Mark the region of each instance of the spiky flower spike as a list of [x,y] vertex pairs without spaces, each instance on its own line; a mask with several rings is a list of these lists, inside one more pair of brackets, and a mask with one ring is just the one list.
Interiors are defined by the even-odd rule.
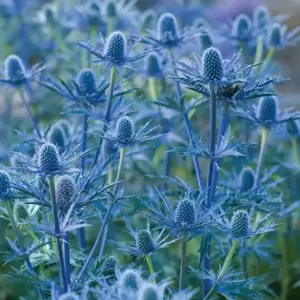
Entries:
[[240,175],[240,191],[242,192],[246,192],[254,187],[255,175],[252,169],[247,167],[243,169]]
[[16,55],[10,55],[6,58],[5,63],[5,75],[6,79],[11,81],[15,83],[22,82],[26,76],[26,73],[25,68],[23,62],[20,57],[19,57]]
[[218,49],[217,49],[213,47],[209,47],[203,54],[202,59],[203,75],[206,80],[210,82],[220,82],[223,77],[224,73],[222,56]]
[[50,142],[55,145],[62,151],[64,150],[67,145],[67,138],[65,132],[65,131],[61,125],[57,123],[58,124],[53,125],[49,131],[48,136],[49,143]]
[[121,275],[119,281],[119,283],[127,289],[134,290],[138,290],[142,281],[142,278],[141,278],[139,273],[132,269],[126,269]]
[[148,77],[160,77],[162,73],[162,67],[161,62],[159,57],[156,53],[152,53],[145,57],[145,71]]
[[118,264],[118,263],[115,257],[113,256],[109,256],[105,258],[103,265],[103,269],[107,271],[115,271]]
[[60,212],[64,214],[67,213],[67,212],[70,207],[72,203],[72,200],[75,194],[76,190],[76,185],[74,179],[68,175],[64,175],[64,176],[59,177],[56,183],[56,194],[57,206]]
[[27,208],[21,203],[16,203],[13,208],[13,212],[14,218],[16,221],[16,222],[20,223],[25,221],[28,220],[29,214]]
[[62,294],[59,298],[59,300],[80,300],[80,299],[75,293],[71,292],[67,293],[63,295]]
[[38,164],[41,170],[44,174],[49,174],[59,170],[59,166],[60,164],[59,160],[59,156],[57,147],[54,144],[48,143],[42,145],[39,149],[38,154]]
[[269,32],[269,36],[268,38],[269,44],[271,47],[278,48],[283,44],[283,36],[281,24],[277,23],[276,23],[270,28]]
[[195,224],[196,220],[196,209],[194,201],[193,201],[189,199],[182,199],[178,204],[175,211],[175,220],[178,225],[183,226],[189,226]]
[[233,24],[232,32],[233,36],[237,38],[238,39],[242,39],[248,37],[252,27],[252,23],[250,18],[246,15],[244,14],[240,14],[235,20]]
[[151,283],[144,283],[139,290],[138,295],[138,300],[162,300],[161,294],[157,286]]
[[253,22],[255,26],[255,27],[259,28],[263,28],[266,26],[270,19],[270,14],[268,9],[264,6],[259,6],[254,10],[253,17]]
[[232,236],[235,238],[241,238],[247,236],[247,235],[249,231],[249,217],[248,212],[240,210],[234,213],[232,218],[231,223]]
[[278,106],[277,99],[276,97],[270,96],[272,97],[267,97],[261,98],[259,106],[258,116],[259,120],[267,122],[271,122],[276,121],[277,117]]
[[142,230],[137,234],[136,241],[136,246],[140,252],[144,254],[145,255],[151,254],[155,249],[154,243],[153,240],[151,233],[147,230]]
[[117,9],[114,1],[110,1],[107,3],[106,10],[106,14],[108,18],[115,18],[117,15]]
[[91,69],[85,68],[87,69],[83,69],[78,73],[77,78],[77,83],[79,86],[79,90],[82,96],[83,95],[91,95],[97,91],[95,74],[94,73]]
[[131,118],[127,116],[122,116],[124,117],[119,118],[116,125],[116,135],[117,141],[121,144],[126,144],[131,141],[134,135],[134,127],[133,122]]
[[163,13],[158,20],[157,31],[159,35],[159,40],[161,40],[165,42],[171,42],[178,39],[178,28],[177,21],[174,15],[170,13]]
[[120,31],[116,31],[111,34],[108,38],[105,49],[104,50],[104,56],[113,63],[116,64],[122,64],[126,59],[127,43],[125,35],[121,32]]
[[10,192],[11,181],[10,177],[8,173],[4,171],[0,171],[0,198],[4,198],[8,196]]

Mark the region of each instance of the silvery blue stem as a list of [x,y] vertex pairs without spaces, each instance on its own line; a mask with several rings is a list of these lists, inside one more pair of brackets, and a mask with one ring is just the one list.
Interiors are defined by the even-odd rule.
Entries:
[[[207,194],[208,192],[207,198],[206,209],[210,208],[212,204],[212,187],[213,173],[215,166],[215,157],[214,159],[216,144],[216,128],[217,122],[216,117],[217,109],[216,96],[215,87],[212,83],[210,86],[210,143],[209,148],[211,156],[209,167],[209,170],[207,184]],[[211,266],[211,234],[208,238],[208,241],[206,251],[204,258],[204,270],[209,273]],[[209,292],[211,287],[211,281],[208,279],[204,279],[203,282],[202,292],[203,300]]]
[[66,233],[64,243],[64,252],[65,266],[67,281],[70,286],[71,280],[71,273],[70,256],[70,232]]
[[[25,253],[25,246],[24,246],[22,238],[14,218],[10,202],[10,200],[5,200],[5,204],[7,209],[8,216],[11,222],[11,224],[13,228],[14,233],[17,239],[20,249],[22,253]],[[24,255],[24,259],[28,269],[30,273],[34,274],[35,275],[36,274],[32,265],[28,257]],[[43,291],[39,288],[38,289],[38,290],[42,299],[45,299],[45,296]]]

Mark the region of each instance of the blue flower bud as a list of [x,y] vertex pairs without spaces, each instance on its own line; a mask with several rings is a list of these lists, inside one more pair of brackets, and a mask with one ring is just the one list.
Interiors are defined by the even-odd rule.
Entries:
[[127,48],[127,43],[125,35],[121,32],[120,31],[116,31],[111,34],[108,38],[104,52],[104,56],[110,61],[114,64],[121,64],[125,61]]
[[51,128],[48,133],[48,138],[49,142],[55,145],[62,151],[64,151],[67,145],[67,138],[64,129],[58,123],[51,127]]
[[26,77],[26,71],[23,62],[20,57],[19,57],[16,55],[10,55],[6,58],[5,63],[5,78],[15,83],[21,83]]
[[103,265],[103,270],[110,271],[115,271],[117,267],[118,263],[115,257],[113,256],[109,256],[105,258]]
[[176,223],[180,226],[190,226],[196,223],[196,209],[194,201],[187,199],[182,199],[178,204],[175,211],[175,219]]
[[148,77],[160,77],[162,73],[162,65],[159,56],[155,53],[151,53],[151,54],[145,57],[145,71]]
[[80,299],[75,293],[71,292],[67,293],[63,295],[62,294],[59,298],[59,300],[80,300]]
[[77,83],[79,87],[79,91],[82,96],[91,95],[97,92],[96,81],[95,75],[93,71],[92,70],[87,68],[80,71],[77,76]]
[[21,203],[16,203],[13,208],[13,213],[14,219],[15,219],[17,223],[21,223],[29,219],[29,214],[27,208]]
[[116,6],[115,1],[109,1],[107,4],[106,9],[106,13],[108,18],[115,18],[117,15],[117,10]]
[[277,23],[276,24],[272,24],[274,25],[270,28],[268,35],[269,35],[268,38],[269,44],[271,47],[278,48],[282,46],[283,44],[283,33],[282,29],[281,24]]
[[134,135],[134,128],[133,121],[128,116],[124,116],[120,118],[119,118],[116,125],[116,138],[119,143],[122,144],[126,145],[127,144],[133,139]]
[[136,241],[136,246],[137,248],[142,254],[146,255],[150,254],[154,252],[155,248],[153,240],[151,233],[147,230],[142,230],[137,234]]
[[57,147],[51,143],[47,143],[42,145],[39,149],[38,154],[38,164],[41,170],[44,174],[50,174],[59,170],[60,166],[59,156]]
[[4,171],[0,171],[0,198],[3,198],[7,197],[10,193],[11,181],[10,177],[8,173]]
[[208,31],[206,31],[206,30],[202,32],[200,36],[200,40],[201,48],[203,51],[213,46],[213,42],[211,36]]
[[158,26],[157,30],[158,32],[158,39],[165,42],[171,42],[178,39],[178,28],[177,21],[174,15],[170,13],[165,13],[160,16],[157,27]]
[[286,123],[286,129],[289,135],[290,134],[292,136],[299,136],[300,132],[299,124],[298,120],[293,120]]
[[258,117],[260,121],[265,122],[273,122],[277,120],[277,113],[278,109],[277,98],[272,96],[268,97],[265,97],[260,100],[259,108],[258,113]]
[[235,238],[241,238],[247,236],[249,231],[249,216],[247,212],[245,211],[239,210],[234,213],[232,218],[231,223],[232,236]]
[[217,48],[211,47],[206,50],[203,54],[202,59],[203,71],[203,75],[206,80],[212,82],[216,82],[221,81],[224,75],[223,62],[221,54]]
[[232,33],[233,36],[239,39],[243,39],[248,37],[250,35],[252,27],[252,23],[250,18],[246,15],[244,14],[240,14],[235,20],[233,24]]
[[144,283],[140,289],[138,293],[138,300],[162,300],[162,298],[160,295],[160,293],[157,286],[151,283]]
[[131,269],[126,269],[121,275],[120,280],[119,278],[119,283],[126,288],[132,290],[138,290],[142,280],[138,272],[135,271]]
[[260,28],[264,28],[268,23],[270,19],[270,13],[267,7],[263,6],[259,6],[254,10],[253,17],[253,22],[255,26],[255,27]]
[[70,207],[72,203],[72,201],[76,191],[76,185],[74,179],[68,175],[64,175],[64,176],[59,177],[56,183],[56,194],[57,206],[60,212],[64,214],[64,213],[68,213],[67,212]]
[[243,192],[247,192],[247,191],[252,189],[254,186],[255,179],[255,175],[252,169],[250,168],[244,168],[241,173],[240,176],[240,191]]

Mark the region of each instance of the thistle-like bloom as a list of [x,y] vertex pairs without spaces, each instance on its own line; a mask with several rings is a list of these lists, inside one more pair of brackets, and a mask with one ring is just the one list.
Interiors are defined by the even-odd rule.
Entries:
[[163,300],[164,294],[164,289],[160,288],[159,286],[152,283],[146,282],[139,288],[137,300]]
[[157,53],[150,53],[149,55],[145,57],[145,71],[144,71],[146,76],[152,78],[160,78],[164,76],[164,72],[162,63],[160,58]]
[[[47,138],[49,142],[57,146],[60,152],[61,152],[65,151],[69,143],[69,135],[68,131],[70,130],[69,125],[68,123],[63,121],[61,123],[60,121],[51,126],[51,127],[47,134]],[[67,125],[67,129],[66,127]]]
[[153,236],[148,225],[149,228],[138,231],[134,231],[132,227],[128,224],[126,224],[127,229],[128,229],[130,234],[133,238],[135,240],[135,244],[132,246],[127,246],[117,242],[112,241],[112,243],[116,244],[120,251],[127,253],[134,256],[137,256],[138,258],[146,256],[151,255],[161,248],[166,248],[176,240],[166,241],[170,237],[167,235],[163,236],[165,231],[162,229],[158,236]]
[[11,179],[8,173],[4,171],[0,171],[0,199],[3,199],[9,196],[10,195],[11,187]]
[[256,126],[265,127],[271,129],[278,126],[291,121],[295,120],[300,119],[300,112],[291,112],[291,108],[283,111],[279,111],[277,98],[274,96],[270,96],[261,98],[259,104],[255,105],[251,108],[246,110],[239,109],[236,111],[236,115],[244,119],[248,119],[252,124]]
[[162,135],[152,135],[153,131],[158,127],[150,128],[149,130],[150,121],[148,122],[137,131],[135,132],[134,126],[133,122],[131,118],[127,116],[124,116],[119,118],[116,124],[115,132],[111,135],[103,137],[105,139],[113,143],[117,144],[121,147],[129,147],[135,144],[142,143],[159,137]]
[[159,48],[170,49],[182,46],[187,41],[192,39],[197,36],[197,29],[192,27],[190,28],[186,28],[179,30],[176,18],[173,14],[169,13],[165,13],[160,16],[158,22],[156,31],[150,30],[149,29],[148,34],[141,38],[141,42],[147,44],[154,46],[155,48]]
[[240,191],[242,192],[246,192],[250,190],[254,187],[255,176],[254,171],[250,168],[244,168],[241,173],[240,176]]
[[122,272],[119,276],[118,280],[118,284],[124,287],[125,289],[133,291],[137,291],[141,285],[143,281],[140,272],[137,271],[132,269],[126,269],[126,270]]
[[106,42],[102,42],[100,46],[100,51],[98,51],[99,47],[94,46],[88,43],[80,42],[77,44],[98,58],[94,62],[106,63],[108,68],[111,68],[112,66],[121,67],[128,67],[128,64],[142,58],[147,54],[153,50],[147,51],[140,54],[132,56],[128,56],[130,52],[127,45],[127,40],[124,34],[120,31],[116,31],[111,34],[108,38]]
[[282,49],[287,47],[296,45],[300,40],[300,36],[299,34],[300,30],[300,26],[296,27],[295,29],[290,32],[288,32],[288,30],[287,25],[282,24],[278,23],[274,23],[269,27],[268,32],[268,43],[269,47],[278,48]]
[[84,153],[76,154],[77,148],[70,149],[60,153],[55,145],[50,143],[46,143],[39,146],[36,150],[37,158],[36,156],[32,157],[19,153],[14,153],[14,157],[16,162],[16,170],[23,173],[34,174],[39,174],[45,177],[49,176],[62,175],[76,172],[77,170],[72,167],[73,163],[83,155],[87,155]]
[[265,29],[266,27],[269,23],[271,19],[270,13],[267,7],[263,6],[259,6],[254,10],[253,15],[253,24],[254,28],[261,29]]
[[6,58],[5,62],[4,73],[4,78],[0,79],[0,82],[8,85],[12,87],[19,87],[28,83],[36,79],[36,78],[43,70],[43,69],[40,65],[36,65],[31,68],[30,70],[26,70],[23,62],[19,56],[15,55],[11,55]]
[[234,20],[232,28],[232,36],[235,40],[243,42],[248,40],[251,39],[253,33],[252,30],[252,22],[250,18],[246,15],[245,14],[241,14]]
[[231,221],[231,226],[232,236],[235,238],[241,238],[247,236],[249,231],[249,217],[248,212],[240,210],[235,212],[234,213],[234,214]]
[[29,216],[29,213],[25,205],[21,203],[16,203],[13,208],[13,214],[14,218],[17,223],[21,223],[28,220]]

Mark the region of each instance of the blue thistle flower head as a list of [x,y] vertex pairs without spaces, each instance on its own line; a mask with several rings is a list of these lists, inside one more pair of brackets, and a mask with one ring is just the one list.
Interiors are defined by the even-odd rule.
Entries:
[[76,184],[74,180],[71,176],[67,175],[65,175],[58,178],[56,184],[56,197],[58,210],[63,214],[67,213],[67,212],[71,205],[76,192]]
[[274,23],[270,28],[268,34],[268,38],[269,44],[271,47],[278,48],[282,47],[283,44],[284,34],[282,25],[279,23]]
[[141,279],[140,273],[132,269],[126,269],[121,275],[118,281],[122,286],[129,290],[134,290],[134,291],[138,290],[142,282],[142,277]]
[[178,27],[176,18],[173,14],[169,13],[164,13],[159,18],[157,27],[158,35],[159,40],[163,41],[166,43],[170,43],[171,46],[174,41],[178,40]]
[[180,226],[190,226],[195,224],[197,216],[196,209],[194,201],[191,200],[186,198],[186,199],[181,200],[178,204],[175,211],[175,219],[176,223]]
[[17,223],[21,223],[29,219],[29,214],[27,209],[24,204],[20,203],[16,203],[13,208],[13,213],[14,219],[15,219]]
[[258,117],[260,121],[266,123],[271,122],[269,123],[276,122],[277,118],[278,110],[278,105],[277,98],[272,96],[268,97],[261,98],[259,105],[258,112]]
[[119,118],[116,125],[116,138],[119,144],[124,145],[126,145],[130,143],[134,137],[134,127],[133,122],[131,118],[127,116],[122,116],[124,117]]
[[117,10],[116,6],[115,1],[108,1],[106,8],[106,14],[108,18],[113,18],[117,17]]
[[125,36],[122,32],[118,31],[116,31],[111,34],[108,38],[104,51],[104,56],[110,61],[114,64],[120,65],[123,64],[126,59],[127,45],[127,41]]
[[292,120],[286,123],[286,130],[289,135],[293,137],[299,136],[300,134],[299,121],[297,120]]
[[234,213],[232,218],[231,223],[232,236],[235,238],[241,238],[247,236],[249,232],[249,216],[248,212],[240,210]]
[[60,168],[60,164],[59,155],[57,147],[53,144],[49,143],[46,143],[41,146],[38,151],[38,163],[39,167],[44,174],[50,174],[55,172],[59,170]]
[[254,10],[253,15],[253,22],[255,27],[261,29],[265,28],[268,23],[270,20],[270,13],[267,7],[263,6],[259,6]]
[[223,60],[221,54],[219,50],[213,47],[209,47],[203,54],[202,59],[202,67],[203,77],[208,81],[214,83],[212,82],[217,82],[221,81],[224,75]]
[[76,294],[72,292],[67,292],[69,293],[64,294],[59,297],[59,300],[80,300],[80,299]]
[[200,44],[202,51],[203,51],[213,46],[213,41],[211,35],[207,30],[203,30],[199,38],[200,38]]
[[97,87],[95,75],[93,71],[91,69],[87,68],[80,71],[77,76],[77,83],[79,87],[80,94],[83,96],[87,95],[91,95],[95,93],[97,93]]
[[26,79],[26,71],[22,60],[19,56],[15,55],[10,55],[6,58],[5,63],[5,78],[15,84],[19,84],[23,83]]
[[61,125],[60,123],[55,123],[51,128],[48,133],[48,141],[53,144],[57,146],[60,151],[64,151],[68,143],[66,134],[64,129]]
[[115,257],[113,256],[109,256],[105,258],[103,264],[103,270],[110,271],[115,271],[117,267],[118,263]]
[[155,247],[153,239],[151,234],[150,231],[146,230],[142,230],[137,234],[136,239],[136,246],[137,248],[140,252],[141,253],[145,255],[148,255],[154,252],[155,251]]
[[144,283],[141,287],[138,292],[138,300],[162,300],[162,297],[161,292],[158,287],[157,285],[150,283]]
[[9,196],[10,192],[11,184],[11,179],[8,173],[4,171],[0,171],[0,200],[2,197],[2,199],[8,196]]
[[250,190],[254,187],[255,177],[255,175],[252,169],[248,167],[243,169],[240,175],[240,191],[242,192],[246,192]]
[[251,33],[252,26],[252,22],[250,18],[246,15],[244,14],[240,14],[235,20],[233,24],[232,30],[232,34],[236,39],[240,40],[244,40],[248,38]]
[[163,73],[163,69],[160,58],[159,57],[157,53],[152,53],[145,57],[145,72],[148,77],[161,77]]

